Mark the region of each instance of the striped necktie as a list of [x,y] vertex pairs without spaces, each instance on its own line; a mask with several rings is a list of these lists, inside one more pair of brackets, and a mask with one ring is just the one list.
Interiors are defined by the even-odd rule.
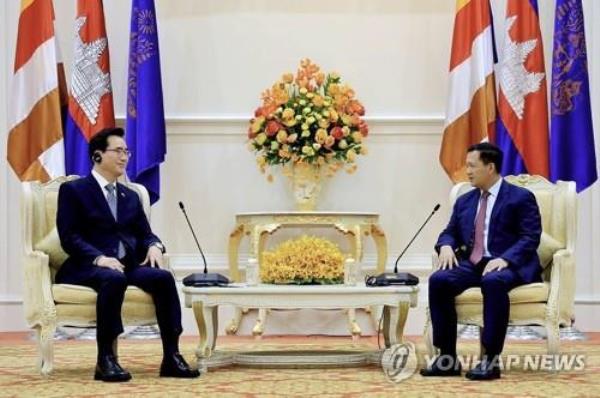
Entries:
[[[116,188],[114,184],[107,184],[105,187],[108,193],[107,198],[108,204],[115,221],[117,220],[117,207]],[[125,248],[122,242],[119,239],[118,252],[118,257],[119,259],[123,258],[126,254]]]

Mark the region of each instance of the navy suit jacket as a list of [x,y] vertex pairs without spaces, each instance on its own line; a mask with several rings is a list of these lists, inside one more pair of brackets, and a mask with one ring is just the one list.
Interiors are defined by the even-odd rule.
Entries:
[[152,232],[140,200],[136,192],[117,182],[116,192],[117,198],[117,222],[113,217],[107,201],[98,182],[93,176],[89,176],[64,183],[60,187],[58,196],[57,227],[62,247],[69,256],[58,273],[75,273],[83,276],[93,268],[93,260],[100,255],[117,258],[118,242],[123,242],[127,255],[139,264],[145,257],[149,246],[161,240]]
[[[487,248],[493,258],[501,258],[509,262],[509,267],[517,272],[526,284],[541,281],[541,268],[537,252],[542,230],[540,212],[534,196],[529,190],[511,184],[504,180],[501,184],[492,212],[489,223]],[[439,251],[440,246],[449,245],[467,260],[473,248],[474,240],[474,225],[479,199],[482,192],[478,189],[474,189],[458,198],[454,206],[453,213],[446,229],[440,235],[435,248]]]

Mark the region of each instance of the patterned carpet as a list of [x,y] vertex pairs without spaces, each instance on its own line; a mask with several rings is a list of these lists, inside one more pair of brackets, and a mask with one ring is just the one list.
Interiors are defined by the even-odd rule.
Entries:
[[[93,342],[77,341],[57,342],[55,346],[55,371],[46,379],[35,372],[36,349],[34,343],[22,339],[18,340],[0,339],[0,397],[100,397],[104,396],[183,397],[303,397],[310,396],[331,397],[379,397],[400,396],[453,397],[459,394],[463,397],[489,396],[504,397],[516,396],[523,397],[600,397],[600,345],[596,338],[587,342],[563,343],[561,347],[564,354],[583,355],[585,366],[583,370],[554,373],[527,371],[515,366],[510,372],[504,372],[502,379],[491,382],[470,382],[463,377],[426,379],[415,375],[399,383],[390,382],[378,366],[335,369],[253,369],[237,367],[214,369],[194,380],[165,379],[157,377],[161,354],[159,341],[121,341],[119,351],[122,365],[132,373],[133,379],[130,383],[112,384],[92,381],[92,373],[95,357],[95,346]],[[364,338],[355,344],[348,338],[310,337],[266,337],[259,342],[243,337],[223,338],[219,346],[228,350],[267,349],[373,350],[378,346],[374,338]],[[545,345],[540,343],[518,343],[510,340],[503,354],[545,354]],[[196,343],[193,338],[186,338],[181,342],[182,353],[191,361]],[[460,341],[459,354],[478,354],[478,345],[471,341]],[[416,344],[420,363],[424,363],[424,346],[419,339],[410,339]]]

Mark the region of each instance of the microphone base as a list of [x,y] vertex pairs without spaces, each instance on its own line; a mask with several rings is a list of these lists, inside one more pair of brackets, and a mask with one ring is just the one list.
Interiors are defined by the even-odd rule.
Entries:
[[230,282],[228,278],[220,274],[216,273],[194,273],[187,276],[183,279],[183,283],[185,286],[202,287],[227,286]]
[[420,282],[418,278],[412,274],[403,272],[397,272],[395,273],[391,272],[389,273],[383,273],[376,276],[370,276],[367,278],[366,285],[369,286],[383,286],[398,285],[411,286],[416,285]]

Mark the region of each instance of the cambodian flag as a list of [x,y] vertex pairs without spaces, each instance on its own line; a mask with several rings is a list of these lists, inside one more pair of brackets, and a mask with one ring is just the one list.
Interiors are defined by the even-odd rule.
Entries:
[[551,141],[550,176],[552,181],[563,180],[576,182],[578,193],[597,181],[597,171],[591,110],[583,11],[581,0],[557,0],[556,6],[551,94]]
[[159,48],[154,0],[133,0],[132,7],[131,21],[127,109],[126,138],[129,148],[133,154],[128,165],[128,177],[133,181],[144,185],[149,192],[151,204],[159,200],[160,186],[159,164],[164,161],[166,152],[166,139],[160,65]]
[[91,137],[101,130],[108,127],[114,127],[115,123],[111,84],[108,43],[106,33],[102,0],[78,0],[75,26],[73,62],[70,92],[65,137],[65,166],[67,174],[87,175],[91,169],[91,161],[88,155],[88,143]]
[[548,119],[545,71],[541,35],[539,25],[537,0],[508,0],[506,13],[504,43],[499,70],[498,118],[493,141],[504,151],[503,175],[524,173],[541,175],[547,177],[549,173],[548,156],[549,152]]

